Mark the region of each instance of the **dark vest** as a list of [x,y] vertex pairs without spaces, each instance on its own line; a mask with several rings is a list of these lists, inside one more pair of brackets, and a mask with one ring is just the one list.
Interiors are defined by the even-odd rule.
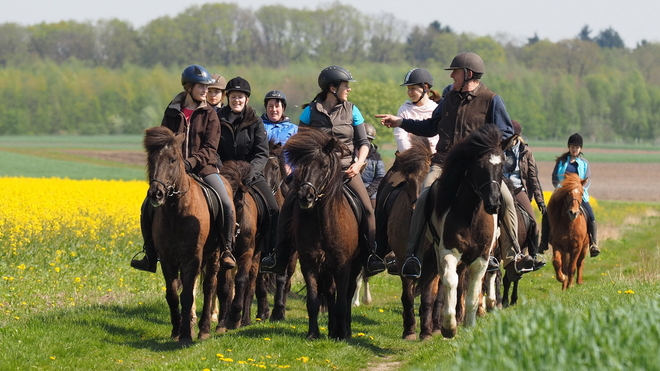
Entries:
[[[353,104],[346,101],[336,105],[328,114],[320,102],[313,102],[310,106],[310,122],[309,126],[323,131],[335,138],[347,146],[352,154],[354,150],[353,137],[354,137],[353,118]],[[352,155],[342,157],[342,166],[347,169],[352,161]]]
[[452,90],[444,99],[444,103],[441,120],[438,126],[439,140],[436,147],[436,152],[431,160],[435,163],[442,165],[447,153],[452,146],[467,136],[474,130],[489,122],[487,120],[491,116],[492,106],[492,101],[496,94],[485,87],[482,82],[478,87],[470,92],[457,92]]

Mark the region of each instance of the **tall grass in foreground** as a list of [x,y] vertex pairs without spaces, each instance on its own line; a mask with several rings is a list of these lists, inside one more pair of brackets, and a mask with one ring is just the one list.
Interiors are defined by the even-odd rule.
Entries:
[[[520,285],[520,305],[480,317],[475,328],[459,328],[456,338],[448,340],[437,337],[425,342],[401,340],[402,324],[399,278],[381,274],[371,279],[375,303],[353,309],[353,338],[341,343],[330,340],[305,341],[307,326],[303,284],[299,277],[295,278],[286,321],[278,323],[262,322],[183,348],[169,339],[170,326],[161,273],[151,274],[130,269],[127,262],[142,244],[137,223],[146,183],[0,178],[0,190],[5,196],[0,201],[0,370],[73,370],[86,369],[119,370],[215,370],[230,369],[363,370],[371,364],[398,362],[396,368],[407,370],[450,369],[657,369],[660,362],[658,320],[660,314],[658,292],[660,247],[658,206],[600,201],[598,214],[601,225],[622,230],[622,239],[602,241],[603,255],[586,261],[585,284],[563,293],[551,267],[525,275]],[[327,335],[327,316],[321,315],[322,336]]]

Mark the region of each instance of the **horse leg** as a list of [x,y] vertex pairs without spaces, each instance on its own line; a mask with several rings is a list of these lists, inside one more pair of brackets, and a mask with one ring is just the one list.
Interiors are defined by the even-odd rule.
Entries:
[[177,342],[179,339],[181,324],[181,313],[179,307],[179,298],[177,290],[178,288],[176,270],[161,261],[161,265],[166,284],[166,298],[170,311],[170,316],[172,327],[171,338]]
[[589,249],[587,244],[585,244],[581,249],[577,262],[577,284],[583,284],[583,274],[584,262],[587,252]]
[[465,326],[474,326],[476,323],[476,315],[478,307],[483,278],[485,274],[488,263],[486,259],[480,257],[467,267],[468,273],[468,283],[466,299],[466,307]]
[[511,298],[511,305],[515,305],[517,303],[518,297],[518,288],[520,280],[515,280],[513,283],[513,288]]
[[318,277],[313,273],[303,269],[303,276],[304,274],[307,290],[307,296],[306,307],[308,314],[308,330],[306,338],[308,340],[318,339],[320,336],[318,322],[318,316],[321,302],[318,290]]
[[456,334],[457,330],[456,313],[457,296],[458,276],[456,271],[458,260],[449,250],[443,249],[439,256],[439,271],[442,272],[442,284],[444,288],[444,306],[442,315],[441,330],[442,335],[446,338],[453,338]]
[[276,290],[274,300],[274,306],[271,321],[285,320],[287,296],[291,288],[291,280],[296,268],[298,257],[298,253],[294,250],[290,255],[286,276],[276,276]]
[[[403,319],[403,331],[402,338],[406,340],[417,340],[416,329],[416,325],[414,305],[414,284],[412,280],[400,275],[402,287],[401,301],[403,309],[402,315]],[[422,312],[420,307],[420,318]]]
[[356,280],[356,288],[355,292],[351,301],[351,305],[355,307],[361,306],[360,305],[360,290],[362,289],[363,283],[364,272],[362,271],[361,271]]
[[556,249],[553,244],[553,264],[555,271],[556,275],[555,276],[557,280],[563,284],[566,280],[566,277],[563,272],[563,265],[562,256],[561,252]]
[[255,254],[250,268],[249,275],[249,280],[246,286],[246,291],[244,299],[243,307],[242,320],[241,319],[242,326],[248,326],[252,324],[251,319],[251,312],[253,299],[255,295],[256,287],[256,281],[258,274],[260,258],[261,258],[260,254]]
[[201,319],[199,322],[199,329],[198,340],[207,340],[210,336],[210,326],[212,314],[216,302],[217,284],[217,274],[220,269],[219,260],[219,252],[214,252],[211,258],[207,260],[203,284],[204,296],[204,301]]
[[371,304],[373,300],[372,297],[370,289],[369,281],[369,277],[363,276],[363,286],[364,290],[363,292],[362,301],[367,305]]
[[263,321],[267,320],[270,316],[270,311],[268,301],[268,292],[267,281],[269,277],[266,273],[259,272],[257,276],[256,284],[255,289],[255,293],[257,304],[257,312],[256,319]]
[[179,339],[179,343],[186,345],[192,343],[193,332],[192,303],[194,299],[194,295],[193,291],[196,284],[195,282],[198,278],[201,262],[199,258],[195,257],[192,261],[184,266],[181,272],[181,278],[182,290],[180,295],[181,307],[181,325]]
[[505,308],[509,307],[509,290],[512,282],[511,281],[507,272],[505,272],[503,279],[504,292],[502,300],[502,306]]
[[234,289],[234,282],[233,278],[234,274],[233,270],[221,269],[218,274],[217,289],[219,303],[220,307],[218,320],[218,324],[216,329],[216,333],[225,333],[227,329],[227,325],[226,324],[230,306],[233,299]]
[[486,289],[487,287],[486,296],[486,310],[491,311],[497,308],[497,304],[496,281],[498,272],[490,272],[486,274]]
[[227,329],[238,329],[241,325],[241,319],[244,308],[244,303],[249,283],[249,272],[251,267],[252,257],[251,253],[248,252],[241,255],[237,258],[237,272],[235,278],[235,292],[228,316],[227,325]]

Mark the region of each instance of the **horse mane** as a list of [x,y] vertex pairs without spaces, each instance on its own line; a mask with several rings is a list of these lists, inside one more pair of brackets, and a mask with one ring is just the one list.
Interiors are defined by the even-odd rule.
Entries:
[[546,208],[551,211],[547,214],[551,215],[553,220],[550,222],[554,225],[559,225],[559,222],[562,216],[562,209],[564,206],[563,200],[576,189],[582,190],[583,186],[579,175],[574,173],[565,173],[565,177],[560,187],[556,188]]
[[442,168],[442,173],[437,182],[437,186],[443,191],[436,192],[437,204],[437,212],[440,216],[444,211],[448,209],[456,194],[470,165],[475,161],[489,153],[501,152],[500,143],[502,136],[501,131],[493,124],[485,124],[476,130],[471,132],[468,136],[451,147],[445,158]]
[[397,171],[407,176],[415,177],[417,175],[421,172],[428,172],[428,168],[432,154],[429,142],[427,138],[410,134],[411,147],[397,155],[392,166],[392,171]]
[[225,177],[230,184],[234,195],[237,195],[239,190],[244,189],[252,179],[252,167],[250,163],[245,161],[238,161],[228,160],[230,161],[225,161],[219,171],[222,176]]
[[[291,136],[283,146],[284,153],[286,158],[291,164],[294,169],[304,168],[313,160],[319,157],[330,156],[335,156],[335,166],[329,170],[331,173],[328,179],[340,178],[342,166],[341,163],[341,157],[348,152],[348,148],[328,134],[320,130],[312,129],[300,130],[296,135]],[[331,197],[341,194],[342,181],[329,181],[325,192]],[[294,182],[296,172],[294,170]]]
[[164,147],[173,143],[175,138],[175,134],[168,128],[163,126],[157,126],[145,130],[145,136],[143,142],[144,147],[148,154],[148,156]]

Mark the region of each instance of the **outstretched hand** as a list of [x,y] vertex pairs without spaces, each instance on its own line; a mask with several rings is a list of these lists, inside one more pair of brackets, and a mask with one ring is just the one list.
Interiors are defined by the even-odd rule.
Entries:
[[392,115],[388,114],[379,114],[375,115],[375,117],[380,119],[382,125],[386,126],[390,128],[395,127],[399,127],[402,123],[403,119],[397,116]]

